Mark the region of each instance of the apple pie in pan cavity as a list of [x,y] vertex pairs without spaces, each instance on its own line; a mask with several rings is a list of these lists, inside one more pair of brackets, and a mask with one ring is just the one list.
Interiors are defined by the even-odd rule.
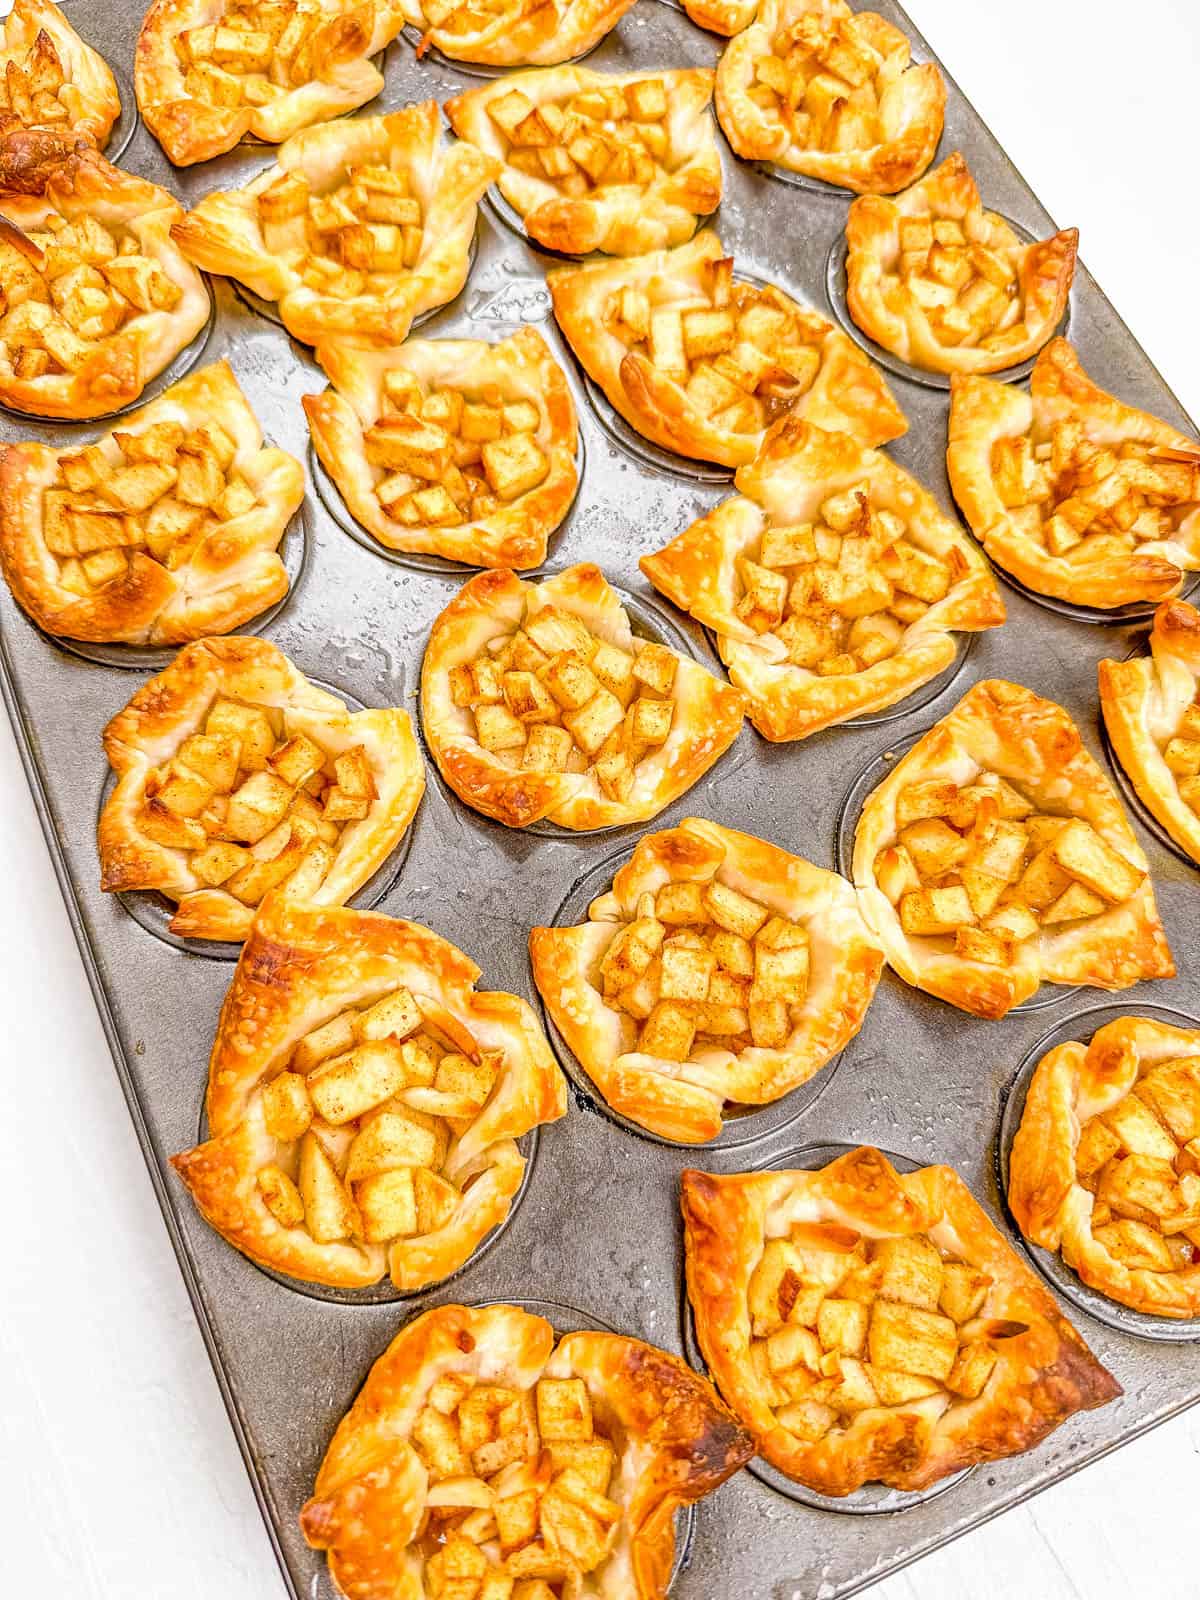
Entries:
[[508,571],[482,572],[466,584],[433,624],[422,668],[421,704],[424,735],[442,777],[463,801],[486,816],[517,829],[544,819],[569,829],[588,830],[649,820],[691,787],[731,745],[743,725],[744,696],[665,644],[636,637],[619,595],[593,564],[578,564],[536,584]]
[[734,151],[743,158],[769,161],[787,169],[862,193],[892,193],[915,182],[932,160],[942,133],[946,88],[936,64],[912,65],[908,37],[870,10],[855,14],[842,0],[764,0],[752,24],[728,44],[717,70],[716,112]]
[[1066,310],[1075,267],[1079,231],[1066,229],[1041,242],[1026,243],[1003,217],[986,210],[962,155],[954,153],[932,172],[894,198],[866,194],[851,204],[846,226],[847,303],[854,323],[878,345],[912,366],[940,373],[985,373],[1010,368],[1034,355],[1053,336]]
[[1185,573],[1200,569],[1200,444],[1161,421],[1114,398],[1087,377],[1072,346],[1060,337],[1046,347],[1032,369],[1029,392],[980,377],[955,377],[952,383],[947,464],[952,491],[971,529],[996,563],[1034,593],[1103,609],[1166,598],[1180,589]]
[[280,143],[294,133],[364,105],[382,90],[385,79],[372,58],[384,49],[404,25],[404,12],[399,0],[153,0],[143,22],[135,52],[135,87],[142,118],[173,164],[184,167],[229,151],[248,134],[268,143]]
[[118,781],[101,814],[97,833],[104,891],[157,891],[178,904],[170,930],[185,937],[241,942],[250,931],[255,908],[270,889],[323,906],[339,906],[356,893],[385,861],[411,823],[425,787],[424,767],[407,713],[398,707],[351,712],[336,696],[312,684],[275,646],[256,637],[204,639],[185,647],[170,666],[144,684],[104,729],[104,749]]
[[827,1496],[845,1496],[872,1482],[917,1492],[964,1468],[1028,1451],[1072,1415],[1120,1396],[1122,1387],[1092,1354],[1032,1270],[1022,1262],[951,1167],[934,1165],[901,1175],[878,1150],[862,1146],[819,1170],[769,1170],[723,1177],[689,1169],[681,1175],[687,1286],[700,1349],[722,1395],[753,1435],[760,1455],[786,1475]]
[[171,239],[172,226],[185,216],[178,200],[156,185],[112,166],[93,149],[82,147],[43,168],[38,193],[0,193],[0,404],[34,415],[69,420],[102,417],[136,400],[146,386],[205,327],[211,308],[204,281]]
[[241,190],[210,193],[172,232],[187,258],[211,271],[234,278],[266,301],[277,302],[281,322],[296,339],[309,344],[339,336],[383,347],[403,340],[416,316],[451,301],[466,283],[479,199],[499,172],[499,163],[463,141],[441,146],[439,105],[431,99],[382,116],[345,119],[302,130],[281,144],[276,163]]
[[988,679],[975,685],[952,711],[923,735],[867,799],[855,834],[853,873],[864,916],[884,947],[889,965],[908,983],[975,1015],[994,1020],[1033,996],[1042,982],[1120,990],[1146,978],[1174,977],[1175,969],[1154,898],[1147,862],[1108,778],[1083,746],[1078,730],[1065,709],[1014,683]]
[[762,735],[772,740],[793,740],[896,703],[952,665],[956,655],[955,631],[998,627],[1006,613],[995,581],[975,546],[918,483],[880,451],[865,449],[847,435],[830,433],[788,416],[772,427],[758,457],[734,475],[739,495],[722,503],[638,565],[656,588],[712,632],[732,680],[749,698],[748,716]]
[[121,112],[121,104],[116,82],[105,60],[81,39],[61,9],[50,0],[14,0],[10,11],[0,22],[0,127],[51,131],[73,141],[86,139],[102,149]]
[[772,285],[760,286],[734,277],[734,264],[713,232],[706,230],[684,245],[639,257],[558,269],[546,275],[557,321],[581,364],[620,415],[645,438],[680,455],[736,467],[755,459],[770,423],[791,411],[818,425],[848,432],[872,447],[903,435],[908,426],[881,373],[843,332]]
[[534,568],[545,560],[549,537],[567,516],[577,488],[577,420],[566,377],[537,329],[529,325],[500,341],[411,339],[387,351],[368,351],[339,340],[317,346],[316,354],[333,387],[302,399],[316,451],[355,519],[390,550],[428,553],[484,567]]
[[476,991],[480,970],[468,956],[424,926],[374,913],[320,906],[288,898],[285,890],[268,896],[254,920],[223,1006],[209,1066],[207,1141],[171,1160],[205,1218],[229,1243],[259,1264],[301,1280],[353,1290],[389,1276],[399,1290],[413,1292],[454,1274],[509,1212],[527,1166],[515,1140],[567,1112],[566,1084],[528,1003],[510,994]]
[[814,1076],[858,1033],[882,971],[883,953],[861,917],[853,889],[843,878],[759,839],[704,819],[686,819],[677,827],[644,836],[581,926],[533,928],[529,944],[535,980],[559,1032],[613,1110],[659,1137],[685,1143],[700,1143],[719,1134],[726,1105],[761,1106],[775,1102]]
[[156,645],[175,644],[233,630],[260,614],[286,594],[289,580],[276,548],[304,496],[303,468],[293,456],[263,443],[261,431],[229,365],[224,360],[184,378],[93,445],[61,449],[30,441],[0,448],[0,562],[18,605],[47,633],[68,638]]
[[403,1327],[374,1367],[331,1442],[299,1524],[310,1546],[327,1551],[334,1586],[350,1600],[398,1600],[402,1596],[471,1600],[665,1600],[675,1557],[674,1513],[713,1491],[751,1458],[753,1445],[707,1382],[674,1356],[631,1337],[601,1331],[570,1332],[557,1341],[548,1320],[508,1304],[469,1307],[450,1304],[428,1311]]
[[446,112],[455,132],[504,163],[497,182],[501,193],[520,216],[531,239],[547,248],[579,256],[595,250],[614,255],[634,255],[680,244],[692,237],[699,218],[717,209],[722,193],[722,170],[710,108],[715,74],[710,68],[612,75],[574,65],[507,76],[446,102]]
[[571,61],[590,52],[616,25],[635,0],[403,0],[408,23],[422,33],[417,55],[424,55],[431,46],[452,61],[501,66],[550,66]]

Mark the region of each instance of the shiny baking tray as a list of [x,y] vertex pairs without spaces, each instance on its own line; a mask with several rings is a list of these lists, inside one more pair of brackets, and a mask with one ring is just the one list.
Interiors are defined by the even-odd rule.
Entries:
[[[681,1352],[679,1172],[690,1163],[723,1172],[775,1163],[796,1149],[866,1140],[918,1162],[949,1161],[1016,1243],[995,1183],[994,1151],[1005,1092],[1033,1044],[1105,998],[1079,991],[998,1024],[974,1020],[885,976],[864,1026],[819,1094],[736,1120],[736,1139],[693,1152],[649,1140],[606,1113],[575,1069],[568,1117],[542,1130],[528,1185],[508,1227],[451,1285],[402,1300],[389,1292],[321,1299],[259,1271],[206,1227],[167,1166],[167,1157],[197,1140],[210,1042],[231,970],[228,961],[179,950],[99,888],[93,829],[106,774],[98,733],[148,671],[84,659],[42,635],[1,595],[2,687],[86,968],[151,1176],[282,1571],[293,1600],[330,1600],[323,1560],[304,1546],[295,1520],[336,1423],[403,1318],[443,1300],[545,1299]],[[1154,1343],[1067,1308],[1126,1389],[1122,1400],[1074,1419],[1028,1456],[971,1471],[942,1494],[885,1514],[851,1516],[801,1503],[745,1471],[700,1506],[673,1594],[680,1600],[827,1600],[850,1593],[977,1525],[1200,1399],[1200,1343]],[[1066,703],[1100,759],[1095,664],[1103,654],[1128,655],[1138,630],[1070,618],[1007,587],[1008,625],[981,636],[935,699],[871,725],[831,730],[798,745],[770,746],[747,727],[721,762],[659,820],[698,814],[760,834],[825,866],[833,866],[839,818],[861,772],[945,712],[974,679],[1005,674]],[[424,334],[500,336],[531,320],[559,350],[577,397],[587,462],[577,504],[550,549],[549,568],[591,558],[638,603],[639,625],[684,638],[700,659],[720,670],[705,636],[651,592],[636,564],[727,493],[723,474],[630,453],[601,419],[553,325],[540,256],[484,205],[470,283]],[[427,923],[477,958],[487,984],[536,999],[525,953],[529,926],[552,920],[618,851],[633,849],[637,828],[580,837],[510,832],[464,807],[437,779],[432,775],[402,867],[379,901],[385,910]],[[307,673],[367,704],[416,706],[422,650],[431,622],[462,582],[462,574],[385,558],[341,530],[309,476],[306,562],[287,601],[262,629]],[[828,312],[827,265],[839,242],[849,197],[827,187],[786,183],[724,151],[726,196],[714,223],[740,266]],[[203,359],[228,356],[269,438],[307,462],[309,444],[298,395],[324,383],[307,352],[218,281],[216,319]],[[1069,325],[1086,367],[1104,386],[1186,428],[1181,408],[1086,271],[1078,271]],[[1139,823],[1181,977],[1126,996],[1200,1018],[1195,932],[1199,875]],[[714,64],[722,47],[671,4],[642,0],[588,61],[600,69]],[[964,151],[989,205],[1040,235],[1052,224],[953,83],[941,152]],[[912,427],[890,450],[953,512],[944,471],[946,392],[888,373]],[[259,145],[177,173],[139,125],[121,161],[192,203],[212,188],[246,180],[271,159]],[[386,52],[386,90],[372,110],[454,92],[478,80],[443,63],[420,63],[402,38]],[[71,19],[128,80],[141,7],[74,0]],[[89,440],[107,425],[65,427],[0,416],[0,439]],[[927,59],[932,52],[895,5],[876,0]]]

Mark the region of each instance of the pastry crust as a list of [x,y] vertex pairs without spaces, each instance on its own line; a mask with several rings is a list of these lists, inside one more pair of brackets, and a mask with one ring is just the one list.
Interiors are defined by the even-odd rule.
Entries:
[[[749,715],[757,730],[770,740],[792,740],[896,703],[947,668],[956,658],[955,632],[991,628],[1004,622],[1005,609],[994,579],[972,543],[919,484],[884,454],[790,416],[773,426],[757,459],[734,475],[740,494],[724,502],[638,564],[656,588],[712,632],[732,680],[749,698]],[[823,552],[803,530],[815,524],[822,530]],[[848,565],[858,550],[868,552],[862,569]],[[826,523],[825,509],[844,532]],[[843,670],[828,671],[835,658]]]
[[[346,336],[373,347],[399,344],[417,315],[450,302],[465,285],[479,199],[499,172],[499,164],[464,141],[441,148],[439,106],[431,99],[382,116],[348,119],[301,130],[281,144],[276,163],[243,189],[210,194],[172,232],[185,256],[209,270],[236,278],[265,300],[275,301],[287,331],[306,344]],[[360,219],[373,215],[372,200],[360,201],[356,175],[383,170],[391,174],[385,201],[412,201],[419,223],[373,225]],[[320,252],[311,248],[315,237],[325,242]],[[335,225],[318,232],[317,221]]]
[[[302,879],[284,879],[284,889],[319,906],[340,905],[352,897],[384,862],[411,823],[425,787],[423,765],[407,712],[395,707],[350,713],[337,697],[313,685],[274,645],[256,637],[205,638],[184,648],[168,667],[144,684],[104,728],[104,750],[119,781],[101,813],[98,830],[102,888],[110,892],[152,889],[179,903],[170,928],[184,937],[244,941],[253,922],[253,904],[195,871],[193,852],[208,849],[208,824],[200,822],[201,835],[190,847],[160,793],[182,763],[184,780],[194,784],[197,768],[179,757],[184,742],[199,734],[211,741],[221,736],[210,720],[215,704],[260,708],[269,714],[278,751],[301,736],[315,745],[327,768],[340,756],[365,764],[364,806],[344,807],[345,823],[329,842],[331,858],[319,876],[310,863]],[[310,799],[312,790],[275,779],[292,793],[278,796],[279,815],[261,835],[243,837],[216,817],[211,837],[250,845],[251,865],[285,859],[254,851],[260,843],[273,849],[283,821],[294,831],[284,851],[301,865],[313,836],[307,823],[318,806],[303,806],[304,826],[298,819],[298,789]],[[251,763],[243,744],[235,771],[257,779],[274,770],[269,757]],[[205,818],[214,799],[229,793],[236,778],[228,786],[206,781],[197,798],[204,809],[191,813]],[[328,811],[330,794],[343,799],[346,789],[341,772],[321,796]]]
[[[248,134],[276,145],[302,129],[335,118],[368,102],[382,90],[385,79],[371,58],[386,48],[405,23],[400,0],[310,0],[304,6],[265,4],[260,0],[154,0],[144,18],[135,51],[134,80],[141,116],[174,165],[187,166],[227,152]],[[208,30],[222,30],[215,40]]]
[[[549,537],[567,516],[578,486],[576,415],[566,378],[538,330],[529,324],[500,341],[411,339],[388,351],[367,351],[339,340],[317,346],[316,354],[333,387],[302,399],[316,451],[355,519],[389,549],[424,552],[485,567],[530,568],[545,561]],[[451,399],[439,412],[439,433],[421,432],[422,476],[371,461],[372,454],[385,452],[375,425],[399,414],[425,418],[433,394]],[[463,440],[463,431],[490,432],[493,421],[521,445],[520,473],[505,474],[506,458],[484,453],[482,443]],[[419,495],[430,488],[430,475],[459,489],[459,502],[442,503],[432,523]],[[532,429],[525,414],[515,435],[507,426],[515,412],[532,406],[537,415]],[[449,456],[448,464],[436,471],[424,462]],[[464,414],[461,401],[474,409]]]
[[[652,442],[685,456],[736,467],[754,460],[771,421],[787,411],[828,429],[846,431],[874,446],[903,435],[908,426],[881,373],[843,332],[772,285],[761,289],[731,280],[732,264],[715,233],[706,230],[685,245],[637,258],[558,269],[546,275],[558,323],[580,362],[624,420]],[[742,346],[755,371],[738,363],[757,387],[753,392],[729,378],[699,353],[689,376],[690,360],[667,356],[665,339],[659,365],[650,356],[652,345],[622,320],[625,290],[644,297],[653,340],[660,338],[655,315],[726,310],[740,326],[721,332],[722,354],[736,359]],[[759,322],[760,345],[745,330],[744,316],[752,310],[751,329]],[[704,380],[703,396],[697,388],[697,372]]]
[[418,55],[424,55],[431,45],[451,60],[506,66],[550,66],[571,61],[588,53],[613,29],[635,0],[504,0],[484,6],[429,4],[427,0],[404,0],[407,21],[422,34]]
[[[305,495],[302,464],[284,451],[264,445],[261,430],[227,362],[221,361],[187,376],[82,453],[29,441],[0,448],[0,563],[17,602],[45,632],[76,639],[157,645],[179,643],[233,630],[263,612],[287,593],[288,576],[276,548]],[[201,457],[213,424],[234,448],[215,507],[191,507],[177,499],[179,448],[191,436]],[[84,535],[60,537],[57,506],[95,504],[119,543],[115,574],[92,585],[85,564],[106,548]],[[139,483],[126,484],[142,455],[127,461],[120,441],[130,441],[135,453],[164,430],[168,435],[155,451],[163,480],[162,491],[145,510]],[[170,513],[197,526],[160,547],[146,520]],[[63,460],[93,477],[95,486],[77,495],[63,491]],[[250,505],[226,500],[230,478],[249,490]],[[139,506],[140,515],[130,518],[128,505]]]
[[[523,220],[530,238],[552,250],[581,256],[595,250],[625,257],[677,245],[692,237],[700,217],[716,210],[722,195],[722,171],[710,108],[715,72],[700,68],[651,73],[610,74],[571,65],[503,77],[448,101],[444,109],[456,133],[504,163],[497,186]],[[568,175],[551,178],[542,159],[549,149]],[[567,120],[556,130],[545,123],[557,113]]]
[[[425,739],[444,779],[466,804],[505,825],[519,828],[544,818],[576,831],[647,821],[691,787],[716,762],[741,731],[744,707],[743,695],[670,647],[638,641],[618,596],[597,566],[586,563],[570,567],[535,585],[506,570],[482,573],[469,580],[433,624],[422,668],[422,716]],[[463,669],[486,654],[502,663],[496,679],[511,674],[499,652],[533,627],[549,647],[510,675],[534,678],[539,687],[530,691],[546,708],[514,731],[512,746],[484,748],[469,693],[459,694]],[[605,725],[608,736],[598,745],[587,732],[574,741],[581,760],[568,766],[521,766],[526,737],[539,721],[552,720],[558,708],[545,690],[541,675],[565,666],[572,671],[583,665],[586,698],[577,708],[588,715],[612,713]],[[643,676],[643,658],[672,681],[661,697],[670,704],[669,726],[637,746],[643,753],[620,768],[620,782],[608,782],[608,744],[622,742],[627,720],[651,693],[650,672]],[[618,695],[590,671],[597,643],[618,654],[629,685]],[[493,704],[513,705],[511,684],[496,690]],[[476,708],[486,700],[477,692]]]
[[682,0],[684,10],[690,19],[700,27],[725,37],[733,37],[753,22],[759,10],[759,0]]
[[[877,344],[915,367],[942,373],[987,373],[1009,368],[1035,354],[1052,337],[1066,310],[1076,260],[1078,229],[1063,230],[1046,240],[1025,245],[1002,217],[986,210],[962,155],[954,152],[934,170],[894,199],[866,194],[851,205],[847,221],[847,304],[855,324]],[[944,244],[937,234],[939,226],[948,235]]]
[[[612,1109],[662,1138],[692,1144],[720,1133],[726,1103],[758,1106],[773,1103],[813,1077],[859,1032],[882,970],[882,952],[863,921],[852,888],[844,879],[762,840],[703,819],[688,818],[672,829],[646,835],[614,877],[611,889],[590,903],[587,922],[579,926],[533,928],[529,944],[535,980],[557,1028]],[[692,948],[691,933],[718,933],[707,906],[681,931],[670,885],[698,886],[702,893],[712,882],[749,899],[766,934],[751,954],[748,940],[742,953],[757,979],[731,983],[726,967],[701,977],[701,1003],[683,1007],[695,1021],[697,1036],[691,1044],[685,1036],[670,1057],[657,1053],[622,1000],[621,987],[631,976],[616,959],[617,942],[632,924],[651,932],[661,954],[677,935],[681,947]],[[803,976],[773,984],[767,972],[774,950],[798,946],[806,952]],[[760,1043],[775,1023],[754,1011],[790,993],[776,1044]],[[718,1024],[708,1014],[720,1003],[750,1010]],[[655,996],[633,1006],[643,1019]],[[785,923],[790,944],[774,944]]]
[[[1200,1220],[1188,1224],[1200,1195],[1191,1143],[1200,1132],[1200,1029],[1184,1029],[1129,1015],[1100,1027],[1086,1044],[1070,1040],[1049,1051],[1036,1066],[1010,1157],[1008,1203],[1026,1239],[1061,1256],[1086,1285],[1139,1312],[1173,1318],[1193,1318],[1200,1312]],[[1142,1198],[1138,1187],[1149,1179],[1155,1188]]]
[[103,58],[82,40],[61,9],[51,0],[13,0],[12,8],[0,23],[0,124],[26,129],[47,131],[70,139],[88,141],[103,149],[122,108],[115,79]]
[[[163,189],[111,165],[95,151],[84,146],[42,170],[43,186],[35,192],[0,195],[0,274],[11,294],[19,283],[26,293],[0,321],[0,403],[39,416],[76,420],[104,416],[137,399],[145,387],[205,326],[211,306],[202,278],[171,240],[171,226],[185,215],[179,203]],[[74,274],[71,296],[64,293],[61,254]],[[77,296],[82,292],[97,298],[98,310],[84,306]],[[20,152],[13,159],[26,176],[31,175]],[[51,283],[62,297],[56,305]]]
[[1100,389],[1085,373],[1071,344],[1059,337],[1046,346],[1032,369],[1029,392],[982,378],[956,376],[952,381],[947,464],[953,493],[975,535],[997,564],[1034,592],[1105,609],[1133,602],[1164,599],[1180,590],[1185,572],[1200,570],[1200,446],[1190,437]]
[[[1017,1256],[952,1168],[934,1165],[901,1175],[879,1151],[861,1146],[819,1171],[769,1171],[721,1176],[690,1170],[681,1175],[687,1282],[700,1348],[721,1393],[754,1436],[761,1455],[784,1474],[825,1495],[844,1497],[871,1481],[918,1492],[957,1471],[1029,1450],[1074,1413],[1103,1405],[1123,1392],[1114,1378],[1094,1357],[1033,1272]],[[825,1322],[804,1308],[805,1298],[829,1307],[869,1308],[872,1333],[842,1338],[842,1355],[824,1358],[819,1371],[834,1375],[828,1401],[771,1402],[778,1379],[759,1359],[764,1331],[773,1323],[783,1342]],[[899,1355],[897,1328],[913,1316],[925,1320],[925,1336],[975,1354],[981,1368],[933,1372],[927,1361],[879,1375],[886,1317]],[[921,1261],[922,1277],[902,1282],[899,1260],[864,1268],[860,1241],[888,1241],[898,1257],[910,1249]],[[795,1284],[779,1283],[779,1298],[765,1294],[760,1264],[770,1272],[770,1248],[785,1254]],[[965,1303],[948,1300],[945,1263],[963,1266],[975,1288]],[[913,1396],[882,1404],[874,1386],[908,1377]],[[856,1298],[838,1298],[847,1285],[846,1266],[857,1275]],[[815,1396],[831,1387],[818,1381],[810,1387]]]
[[894,193],[919,179],[933,158],[942,132],[946,92],[941,70],[933,63],[912,65],[907,35],[872,11],[855,12],[842,0],[764,0],[752,24],[726,47],[717,71],[716,102],[718,117],[734,151],[745,159],[761,160],[862,193]]
[[[865,803],[856,831],[853,870],[864,918],[883,944],[889,964],[908,983],[976,1015],[995,1020],[1032,996],[1043,981],[1118,990],[1146,978],[1174,976],[1175,969],[1154,897],[1146,859],[1105,774],[1082,745],[1078,730],[1063,707],[1002,679],[978,683],[904,755]],[[970,947],[978,924],[1004,947],[983,958],[961,953],[957,934],[908,932],[929,910],[919,903],[908,918],[903,911],[911,889],[903,880],[915,858],[906,817],[921,814],[939,823],[932,848],[948,851],[949,877],[961,877],[960,867],[975,865],[996,883],[978,882],[956,893],[977,895],[964,909]],[[1021,839],[1014,860],[997,860],[992,850],[998,820],[1041,816],[1039,836]],[[959,793],[985,781],[999,786],[985,808],[979,794],[968,794],[971,818],[958,815]],[[1062,818],[1076,819],[1068,872],[1053,830]],[[1088,855],[1085,886],[1075,869],[1079,850]],[[1081,914],[1062,899],[1074,884],[1072,899],[1085,901]],[[1011,822],[996,850],[1007,857]],[[888,896],[883,883],[897,885],[898,907]],[[1016,924],[1002,913],[1018,902]],[[940,819],[968,824],[964,835]],[[925,891],[913,885],[912,898],[921,903]],[[900,844],[909,861],[897,861]]]
[[[332,1441],[299,1524],[310,1546],[328,1551],[334,1587],[349,1600],[391,1600],[436,1592],[428,1544],[420,1540],[443,1473],[432,1466],[433,1452],[411,1443],[432,1391],[483,1384],[517,1392],[531,1450],[540,1435],[532,1418],[534,1395],[562,1393],[587,1411],[574,1439],[558,1441],[562,1425],[537,1406],[547,1447],[545,1474],[521,1457],[486,1485],[474,1477],[483,1516],[449,1525],[459,1553],[465,1543],[481,1554],[480,1576],[501,1565],[503,1593],[516,1572],[538,1571],[579,1599],[665,1600],[674,1557],[674,1512],[713,1491],[749,1458],[753,1447],[707,1383],[675,1357],[631,1337],[588,1330],[556,1338],[550,1323],[517,1307],[445,1305],[426,1312],[404,1326],[375,1365]],[[591,1443],[605,1443],[588,1510],[562,1524],[557,1559],[537,1540],[500,1549],[489,1505],[533,1487],[539,1497],[556,1475],[540,1515],[552,1527],[563,1461],[595,1458],[581,1437],[586,1428]],[[571,1559],[596,1511],[616,1521],[583,1562]],[[543,1378],[564,1386],[538,1391]]]
[[[299,1279],[347,1288],[364,1287],[389,1274],[397,1288],[411,1292],[446,1278],[461,1267],[488,1234],[507,1217],[527,1165],[515,1142],[535,1127],[566,1114],[566,1085],[529,1004],[511,994],[476,991],[480,968],[457,948],[419,924],[343,908],[320,907],[271,895],[256,917],[225,1000],[210,1060],[207,1098],[208,1140],[171,1160],[206,1219],[228,1242],[259,1264]],[[386,1152],[372,1160],[353,1141],[372,1125],[372,1109],[332,1125],[320,1113],[329,1106],[317,1085],[329,1059],[346,1059],[344,1038],[314,1068],[314,1048],[299,1063],[293,1053],[300,1042],[339,1018],[363,1021],[372,1042],[380,1035],[368,1019],[369,1009],[399,992],[417,1003],[411,1038],[439,1037],[460,1060],[483,1064],[492,1082],[465,1099],[413,1077],[377,1104],[390,1117],[416,1111],[418,1133],[437,1126],[445,1154],[426,1165],[411,1150]],[[352,1196],[347,1231],[333,1239],[318,1204],[298,1218],[273,1212],[259,1176],[265,1168],[296,1181],[306,1139],[316,1139],[328,1153],[340,1183],[340,1197]],[[371,1180],[401,1167],[400,1154],[441,1184],[454,1186],[434,1213],[403,1218],[404,1234],[386,1237],[389,1223],[372,1209]],[[266,1089],[282,1077],[299,1097],[302,1112],[291,1124],[278,1116]],[[395,1034],[370,1048],[402,1054],[401,1039]],[[298,1087],[307,1068],[314,1097]],[[453,1065],[438,1071],[448,1082]]]

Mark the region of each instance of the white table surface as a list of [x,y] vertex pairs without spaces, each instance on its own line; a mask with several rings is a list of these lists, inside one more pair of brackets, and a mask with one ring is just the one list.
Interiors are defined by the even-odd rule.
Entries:
[[[6,722],[0,735],[0,979],[7,1044],[0,1128],[0,1204],[6,1258],[0,1284],[0,1497],[6,1524],[0,1593],[28,1600],[272,1600],[284,1594],[157,1208],[91,1001]],[[1056,220],[1082,228],[1082,256],[1193,416],[1200,418],[1200,226],[1196,196],[1200,8],[1191,0],[1013,0],[984,5],[955,0],[910,0],[913,16]],[[1195,1600],[1194,1507],[1200,1411],[1186,1415],[869,1591],[874,1600],[1142,1600]],[[764,1597],[713,1595],[710,1600],[768,1600]],[[828,1535],[854,1537],[849,1522]]]

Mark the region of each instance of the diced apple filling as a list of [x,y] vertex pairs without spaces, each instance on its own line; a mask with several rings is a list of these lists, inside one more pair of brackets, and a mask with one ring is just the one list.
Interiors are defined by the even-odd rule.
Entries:
[[65,132],[82,117],[86,109],[86,102],[78,87],[71,80],[68,68],[49,32],[39,29],[32,43],[19,44],[4,23],[0,21],[0,116],[13,119],[26,128],[49,129]]
[[794,144],[806,150],[837,152],[862,151],[878,145],[891,137],[881,107],[883,57],[870,41],[869,30],[858,16],[830,17],[806,15],[778,29],[770,41],[770,49],[756,57],[749,97],[770,119],[784,123]]
[[670,171],[679,163],[673,160],[668,130],[666,86],[661,78],[649,77],[627,84],[593,87],[555,101],[534,102],[518,88],[489,102],[488,114],[507,142],[506,163],[514,169],[553,185],[564,197],[582,198],[597,188],[631,184],[647,189],[663,169]]
[[328,65],[328,51],[337,45],[336,24],[351,6],[344,0],[227,0],[216,21],[188,27],[176,35],[174,44],[187,95],[217,109],[267,106],[282,95],[319,79]]
[[983,213],[963,217],[941,216],[934,211],[899,218],[899,259],[882,274],[884,300],[904,297],[923,311],[938,342],[943,346],[993,348],[1002,334],[1022,317],[1021,270],[1025,247],[1002,218],[986,213],[991,244],[979,242]]

